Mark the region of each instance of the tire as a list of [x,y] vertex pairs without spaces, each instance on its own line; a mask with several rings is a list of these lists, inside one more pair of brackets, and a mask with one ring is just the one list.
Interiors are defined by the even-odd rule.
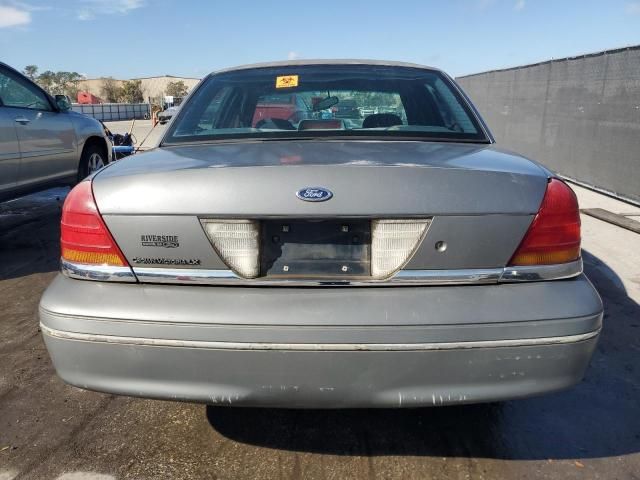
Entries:
[[78,172],[78,181],[82,180],[96,171],[108,164],[105,152],[100,146],[94,144],[86,147],[83,152],[80,162]]

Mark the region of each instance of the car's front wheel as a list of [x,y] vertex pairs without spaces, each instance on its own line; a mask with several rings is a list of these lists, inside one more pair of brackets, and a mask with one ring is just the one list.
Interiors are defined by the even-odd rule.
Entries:
[[80,181],[106,165],[108,162],[104,150],[97,145],[89,145],[83,152],[79,166],[78,177],[78,181]]

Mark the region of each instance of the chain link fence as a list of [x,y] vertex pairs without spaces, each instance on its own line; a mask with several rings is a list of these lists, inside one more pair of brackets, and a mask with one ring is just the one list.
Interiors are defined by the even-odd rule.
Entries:
[[146,103],[135,104],[123,103],[104,103],[102,104],[72,104],[72,110],[81,113],[91,116],[98,120],[105,121],[129,120],[134,119],[149,119],[151,113],[150,104]]

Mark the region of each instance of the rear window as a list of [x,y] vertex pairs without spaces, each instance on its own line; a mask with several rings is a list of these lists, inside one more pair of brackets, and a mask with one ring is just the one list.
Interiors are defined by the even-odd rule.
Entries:
[[260,104],[290,104],[292,100],[292,95],[269,94],[267,95],[261,96],[258,102]]
[[488,140],[471,108],[447,77],[439,72],[418,68],[360,65],[307,65],[303,66],[269,67],[234,71],[209,76],[182,107],[180,113],[163,139],[164,144],[203,142],[219,140],[328,137],[363,137],[484,142]]

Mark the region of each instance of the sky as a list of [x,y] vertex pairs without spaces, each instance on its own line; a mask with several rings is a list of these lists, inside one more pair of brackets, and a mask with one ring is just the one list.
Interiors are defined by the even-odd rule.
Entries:
[[177,76],[200,77],[216,69],[248,63],[299,58],[359,58],[407,61],[438,67],[455,76],[633,45],[640,44],[640,0],[361,0],[281,1],[247,0],[0,0],[0,60],[20,70],[32,63],[41,70],[75,71],[91,78],[110,76],[121,79],[169,74]]

